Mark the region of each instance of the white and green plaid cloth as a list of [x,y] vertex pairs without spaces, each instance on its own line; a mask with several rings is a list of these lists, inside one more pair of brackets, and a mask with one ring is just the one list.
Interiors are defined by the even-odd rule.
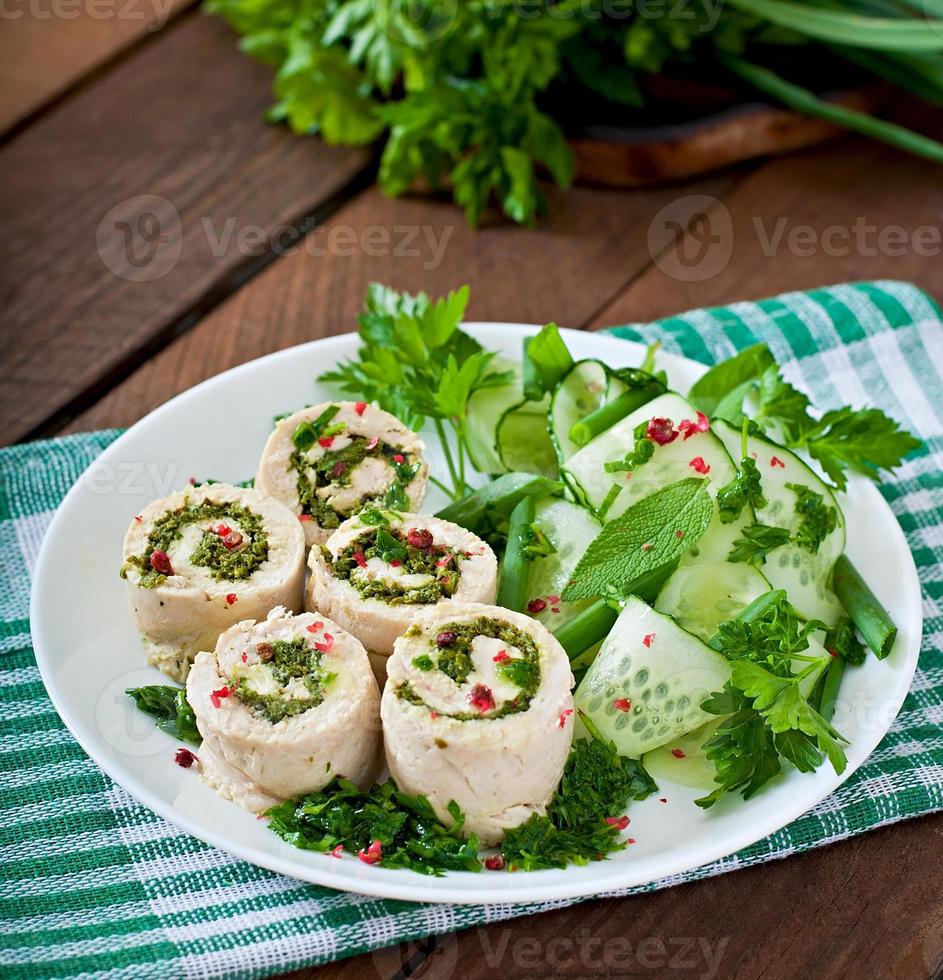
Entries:
[[[137,803],[98,769],[73,740],[47,698],[31,651],[28,621],[29,579],[44,530],[66,489],[118,433],[107,431],[0,449],[0,774],[0,966],[5,976],[78,977],[266,976],[416,938],[542,911],[547,905],[462,907],[412,904],[366,898],[299,883],[239,861],[185,835]],[[735,855],[638,890],[661,888],[807,850],[875,827],[943,808],[943,328],[940,310],[913,285],[883,282],[844,286],[685,314],[654,324],[617,328],[618,336],[663,342],[664,348],[710,364],[759,339],[768,343],[791,377],[823,408],[839,403],[881,406],[926,441],[926,448],[911,457],[881,489],[903,527],[919,568],[926,620],[924,646],[913,687],[893,728],[870,759],[838,791],[792,825]]]

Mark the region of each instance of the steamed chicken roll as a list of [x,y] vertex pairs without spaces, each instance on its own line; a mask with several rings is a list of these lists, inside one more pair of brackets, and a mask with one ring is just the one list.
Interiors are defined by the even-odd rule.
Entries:
[[566,653],[546,627],[529,617],[497,606],[458,603],[441,605],[420,618],[397,642],[388,664],[388,681],[380,701],[386,756],[391,774],[402,791],[426,796],[441,819],[450,823],[449,802],[453,799],[466,814],[464,832],[477,834],[486,845],[498,843],[507,831],[544,812],[561,778],[573,736],[573,679]]
[[424,445],[415,434],[389,413],[364,403],[338,402],[321,404],[300,411],[279,422],[264,448],[255,487],[283,501],[303,520],[307,545],[322,544],[344,520],[373,502],[406,511],[418,510],[424,497],[429,469],[422,456]]
[[370,652],[386,657],[392,652],[395,640],[430,606],[442,602],[447,606],[457,602],[494,602],[498,564],[490,547],[478,537],[458,525],[429,516],[371,509],[344,522],[322,548],[313,548],[309,560],[311,570],[306,607],[324,611],[360,639]]
[[366,788],[376,776],[380,762],[379,691],[362,644],[327,618],[310,612],[296,617],[279,607],[264,622],[242,621],[221,635],[214,652],[199,653],[187,680],[187,697],[204,740],[199,754],[202,777],[224,797],[258,813],[283,799],[318,791],[336,776],[344,776]]
[[305,547],[304,535],[297,517],[280,502],[251,489],[215,484],[183,491],[148,505],[132,522],[124,541],[121,574],[127,581],[130,608],[150,662],[177,681],[184,680],[194,655],[201,650],[212,650],[220,633],[243,618],[263,618],[274,606],[283,605],[299,612],[303,604]]

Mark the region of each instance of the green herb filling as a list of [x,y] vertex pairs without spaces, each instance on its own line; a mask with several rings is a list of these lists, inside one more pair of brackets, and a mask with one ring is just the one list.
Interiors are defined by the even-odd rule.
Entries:
[[[320,705],[324,699],[326,687],[336,675],[322,670],[322,653],[313,648],[304,637],[298,637],[292,640],[274,640],[266,644],[270,657],[261,669],[269,671],[280,689],[277,693],[262,694],[250,686],[251,679],[242,672],[235,673],[229,680],[230,686],[235,687],[237,696],[256,713],[274,724],[288,717],[294,717]],[[296,679],[301,681],[306,691],[306,697],[288,696],[286,688]],[[259,669],[255,663],[252,668]]]
[[[303,514],[311,516],[321,527],[329,529],[338,527],[342,521],[356,513],[371,500],[399,509],[408,509],[408,499],[403,488],[409,485],[421,468],[421,462],[403,449],[358,435],[352,436],[349,444],[332,451],[330,446],[324,446],[325,452],[317,459],[308,454],[321,439],[326,440],[343,432],[346,424],[332,422],[340,407],[332,404],[314,420],[306,420],[299,424],[292,436],[294,450],[290,457],[289,466],[296,474],[296,486]],[[393,472],[394,478],[378,492],[363,498],[357,506],[346,511],[335,508],[331,502],[318,494],[318,490],[328,486],[339,487],[350,486],[353,471],[367,458],[381,458]]]
[[[486,617],[480,617],[470,622],[446,624],[437,630],[437,638],[450,633],[449,645],[440,646],[436,640],[429,654],[416,657],[412,665],[425,672],[436,668],[459,686],[466,683],[474,668],[471,652],[474,640],[481,636],[497,639],[508,648],[520,651],[521,657],[509,657],[496,665],[499,677],[519,688],[519,693],[488,712],[471,711],[445,715],[461,721],[498,718],[526,711],[539,686],[541,678],[538,647],[532,637],[525,632],[502,621]],[[420,695],[407,680],[396,689],[396,696],[410,703],[428,707]],[[417,636],[423,633],[418,627],[411,627],[406,636]]]
[[181,539],[184,528],[190,525],[208,522],[212,525],[229,522],[237,523],[243,541],[236,547],[227,547],[222,537],[210,526],[204,530],[202,539],[190,557],[190,563],[207,568],[215,581],[234,581],[248,579],[269,557],[269,544],[262,518],[249,508],[233,503],[217,503],[206,501],[190,507],[185,500],[184,507],[164,513],[154,524],[148,536],[145,553],[128,557],[119,573],[125,579],[129,570],[136,568],[140,573],[139,585],[144,588],[154,588],[165,581],[166,576],[152,568],[151,557],[155,551],[168,552],[174,542]]
[[[409,544],[406,534],[399,528],[377,526],[368,528],[335,558],[325,548],[323,552],[335,578],[349,582],[364,599],[377,599],[392,605],[419,604],[433,604],[454,594],[461,579],[459,563],[465,559],[464,553],[433,544],[430,548],[418,548]],[[370,580],[356,573],[371,557],[378,557],[388,563],[397,562],[404,573],[430,576],[430,580],[422,585],[410,586],[390,580]]]

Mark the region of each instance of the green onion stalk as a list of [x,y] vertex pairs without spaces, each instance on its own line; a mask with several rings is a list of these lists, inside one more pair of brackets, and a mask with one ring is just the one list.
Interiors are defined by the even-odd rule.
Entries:
[[886,659],[890,653],[898,632],[897,628],[857,570],[845,555],[841,555],[835,563],[833,575],[833,590],[867,645],[879,659]]

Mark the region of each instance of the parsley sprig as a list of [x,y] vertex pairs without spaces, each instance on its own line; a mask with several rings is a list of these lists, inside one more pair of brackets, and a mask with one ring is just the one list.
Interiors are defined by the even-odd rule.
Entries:
[[828,653],[818,656],[808,654],[810,636],[825,625],[815,620],[802,623],[783,591],[772,591],[754,602],[736,619],[722,625],[710,644],[731,661],[731,678],[722,691],[714,694],[702,704],[704,711],[725,717],[705,744],[705,755],[715,765],[717,789],[695,802],[706,809],[727,793],[739,790],[747,800],[781,771],[781,760],[785,760],[804,773],[815,770],[826,757],[838,774],[842,772],[848,763],[842,745],[846,740],[814,707],[809,696],[833,659]]
[[427,418],[433,421],[442,447],[451,480],[451,488],[432,478],[455,501],[467,495],[468,457],[466,434],[467,404],[473,392],[509,383],[513,373],[493,370],[494,352],[485,351],[477,341],[459,329],[468,301],[469,291],[466,285],[433,302],[424,292],[414,295],[398,292],[377,283],[368,288],[363,312],[359,319],[361,345],[356,359],[344,361],[318,379],[338,385],[344,391],[381,406],[412,428],[419,428]]
[[689,396],[696,407],[715,417],[725,418],[734,425],[741,425],[750,400],[755,400],[754,422],[789,448],[806,450],[838,489],[846,490],[848,470],[878,479],[882,470],[893,471],[908,454],[921,446],[921,442],[878,408],[855,409],[846,406],[828,411],[819,420],[810,415],[810,399],[784,379],[766,345],[755,345],[711,369],[693,386]]

